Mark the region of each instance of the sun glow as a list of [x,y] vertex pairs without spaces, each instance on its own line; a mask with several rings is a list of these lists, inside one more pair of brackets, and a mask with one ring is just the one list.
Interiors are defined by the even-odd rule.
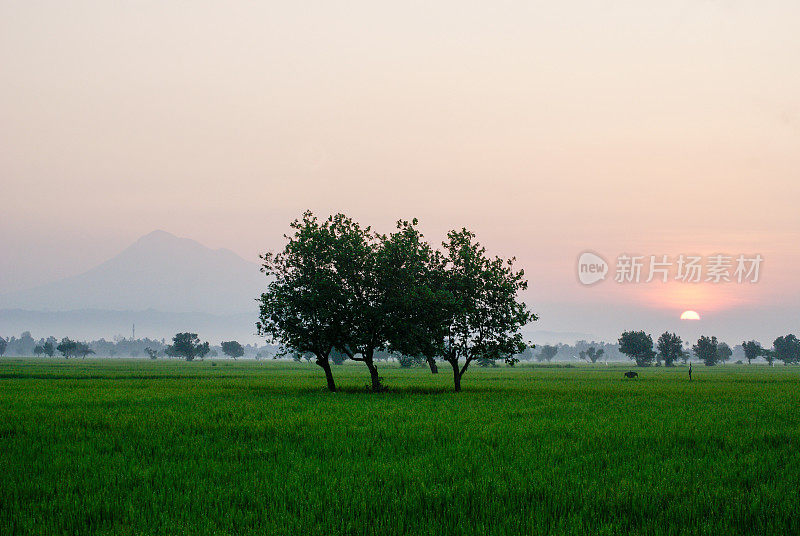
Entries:
[[681,314],[680,319],[683,320],[700,320],[700,316],[696,311],[690,310],[686,310]]

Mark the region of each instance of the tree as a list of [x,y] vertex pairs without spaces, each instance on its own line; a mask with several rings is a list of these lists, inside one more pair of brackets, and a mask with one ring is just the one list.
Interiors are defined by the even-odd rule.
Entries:
[[184,358],[187,361],[192,361],[196,358],[202,358],[209,353],[210,347],[208,342],[201,343],[197,334],[185,332],[186,333],[177,333],[173,338],[173,344],[167,347],[165,351],[169,356]]
[[44,352],[43,346],[41,345],[36,345],[34,348],[34,353],[37,358],[41,356]]
[[436,299],[436,293],[431,291],[431,263],[434,255],[416,227],[418,221],[397,221],[395,232],[387,236],[373,233],[369,227],[363,228],[356,222],[342,214],[337,214],[326,221],[334,240],[334,263],[341,295],[340,335],[335,347],[346,354],[349,359],[363,362],[369,370],[372,390],[376,392],[384,390],[375,362],[379,355],[387,355],[387,350],[404,355],[425,357],[433,373],[437,372],[435,361],[436,347],[426,343],[429,339],[431,321],[436,321],[436,316],[421,317],[421,312],[431,310],[429,300]]
[[436,358],[441,355],[442,343],[446,336],[446,326],[451,313],[448,304],[452,305],[451,297],[445,283],[444,259],[440,252],[433,250],[416,227],[418,220],[396,222],[396,231],[387,237],[382,237],[379,259],[387,290],[386,297],[386,310],[389,321],[387,327],[388,349],[397,354],[425,359],[433,375],[438,373]]
[[546,361],[549,363],[555,356],[558,353],[559,349],[556,345],[543,345],[537,357],[537,361]]
[[475,240],[475,235],[466,229],[448,232],[448,240],[442,244],[445,250],[442,279],[448,291],[441,310],[446,312],[446,334],[440,353],[453,369],[455,392],[461,391],[461,378],[475,359],[503,359],[523,351],[526,347],[519,329],[539,317],[529,311],[524,303],[517,299],[517,293],[527,288],[523,270],[515,270],[513,265],[514,259],[490,258],[486,255],[485,248]]
[[32,355],[36,342],[31,335],[30,331],[24,331],[21,335],[19,339],[16,340],[16,351],[17,355],[28,356]]
[[522,360],[531,361],[534,359],[534,353],[535,345],[531,344],[532,345],[527,345],[526,347],[520,355]]
[[53,357],[55,350],[54,342],[48,339],[42,346],[43,352],[43,353],[49,357]]
[[56,348],[63,356],[65,358],[73,357],[77,355],[77,343],[66,337],[61,341]]
[[0,356],[4,356],[7,346],[7,342],[5,338],[0,337]]
[[650,366],[656,355],[653,349],[653,344],[652,337],[643,331],[625,331],[619,339],[619,351],[635,361],[637,366]]
[[345,353],[338,350],[335,347],[330,353],[329,359],[333,365],[342,365],[348,357]]
[[680,336],[674,333],[664,332],[659,338],[657,342],[657,347],[660,358],[663,359],[665,366],[670,367],[675,365],[675,362],[683,356],[683,342]]
[[756,359],[764,354],[764,350],[759,342],[753,340],[742,343],[742,347],[749,365],[753,361],[751,360]]
[[793,334],[779,337],[774,340],[773,346],[775,357],[779,360],[783,361],[785,365],[796,363],[800,363],[800,340]]
[[717,350],[719,362],[725,363],[730,359],[733,353],[732,350],[727,343],[721,342],[718,345]]
[[244,348],[239,342],[235,341],[230,341],[226,342],[222,342],[221,347],[224,354],[229,356],[235,359],[244,355]]
[[159,352],[149,347],[146,347],[145,350],[150,359],[154,360],[157,359],[158,355]]
[[399,354],[397,357],[398,362],[401,368],[407,368],[421,366],[425,364],[427,360],[422,356],[411,356],[403,354]]
[[714,366],[719,361],[718,342],[716,337],[701,336],[693,347],[693,351],[696,357],[703,361],[706,366]]
[[483,367],[495,367],[497,366],[496,362],[496,358],[490,357],[484,357],[480,356],[475,358],[475,362],[478,366]]
[[336,391],[329,358],[331,352],[341,339],[340,319],[343,306],[343,296],[334,264],[335,242],[329,225],[323,226],[309,210],[302,217],[291,224],[294,233],[291,237],[287,236],[287,244],[282,252],[275,254],[268,252],[262,256],[263,263],[261,271],[272,280],[260,299],[260,314],[256,326],[259,334],[266,337],[270,342],[278,342],[287,352],[302,355],[309,353],[314,355],[316,364],[322,368],[325,374],[328,390]]
[[581,350],[579,353],[580,358],[586,361],[594,364],[601,358],[604,353],[604,349],[598,349],[592,346],[585,350]]
[[339,330],[335,347],[346,354],[349,359],[365,363],[370,375],[370,389],[375,392],[384,391],[375,361],[375,352],[388,348],[391,329],[392,294],[402,291],[396,287],[395,273],[396,269],[402,270],[402,259],[394,259],[386,247],[387,238],[372,232],[370,227],[361,227],[359,223],[341,213],[330,217],[323,225],[333,239],[333,265],[336,276],[337,293],[340,297]]
[[96,354],[89,346],[89,345],[83,342],[75,342],[74,352],[76,356],[80,356],[83,358],[90,354]]

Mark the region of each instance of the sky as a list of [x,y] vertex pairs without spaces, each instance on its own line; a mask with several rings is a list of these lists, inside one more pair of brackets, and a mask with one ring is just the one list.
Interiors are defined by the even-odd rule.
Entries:
[[[324,215],[340,211],[386,232],[396,219],[418,217],[428,239],[438,243],[450,228],[470,227],[493,254],[515,256],[531,280],[525,299],[541,317],[536,329],[610,337],[624,327],[719,331],[730,337],[774,337],[799,324],[800,288],[795,276],[800,235],[800,69],[799,3],[792,1],[649,1],[477,2],[444,0],[439,2],[203,2],[7,1],[0,4],[0,160],[3,217],[0,221],[0,293],[31,287],[86,270],[123,250],[139,237],[158,228],[256,260],[259,253],[280,247],[289,222],[307,208]],[[762,254],[764,261],[756,284],[616,283],[612,278],[587,288],[576,277],[577,255],[586,250],[597,252],[613,265],[619,254],[662,255]],[[676,320],[683,309],[696,309],[704,319],[690,326]]]

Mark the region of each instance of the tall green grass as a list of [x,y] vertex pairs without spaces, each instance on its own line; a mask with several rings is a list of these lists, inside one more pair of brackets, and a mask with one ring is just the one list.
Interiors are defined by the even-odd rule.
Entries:
[[715,369],[695,368],[695,380],[689,383],[684,369],[644,369],[639,380],[623,381],[620,367],[472,369],[464,376],[464,393],[453,394],[451,374],[381,367],[389,393],[367,394],[367,369],[353,365],[334,368],[341,392],[326,393],[321,372],[316,366],[244,362],[221,364],[126,360],[0,361],[0,534],[694,534],[799,534],[800,526],[800,368],[728,366]]

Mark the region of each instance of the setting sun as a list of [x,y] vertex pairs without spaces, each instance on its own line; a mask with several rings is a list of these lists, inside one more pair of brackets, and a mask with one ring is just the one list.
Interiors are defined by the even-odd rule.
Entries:
[[687,310],[682,313],[680,317],[681,320],[700,320],[700,315],[695,311],[691,310]]

